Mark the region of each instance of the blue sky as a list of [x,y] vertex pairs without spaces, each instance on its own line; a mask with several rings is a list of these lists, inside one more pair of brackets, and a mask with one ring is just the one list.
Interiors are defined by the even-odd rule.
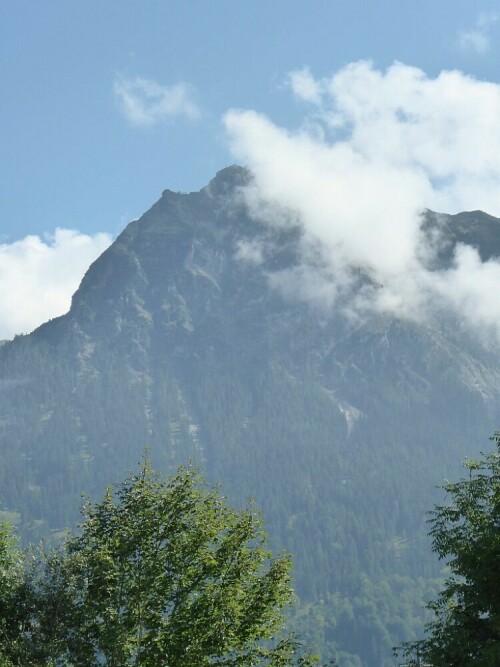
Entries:
[[[160,0],[3,0],[0,6],[0,70],[2,97],[0,107],[0,293],[12,281],[22,281],[35,255],[39,264],[31,273],[40,284],[40,271],[49,273],[46,262],[61,264],[47,291],[47,308],[35,316],[44,319],[63,303],[61,277],[69,272],[65,295],[74,289],[83,267],[132,219],[148,208],[165,188],[187,191],[200,189],[219,169],[237,160],[252,163],[252,157],[223,120],[229,109],[254,110],[285,131],[302,127],[310,100],[291,86],[290,72],[309,72],[311,81],[326,81],[351,63],[370,59],[375,70],[383,72],[396,61],[421,69],[431,80],[444,70],[456,69],[476,79],[500,84],[500,14],[497,2],[464,0],[320,1]],[[0,336],[23,330],[28,330],[36,319],[26,317],[12,324],[15,301],[0,298]],[[69,277],[75,251],[82,262]],[[74,231],[54,236],[56,228]],[[26,282],[25,300],[33,285]],[[40,238],[25,242],[28,235]],[[61,287],[53,296],[54,284]]]

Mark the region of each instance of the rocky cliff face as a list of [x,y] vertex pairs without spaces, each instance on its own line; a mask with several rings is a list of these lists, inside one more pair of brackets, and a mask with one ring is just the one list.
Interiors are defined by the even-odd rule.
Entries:
[[[420,630],[419,604],[436,572],[426,536],[425,513],[435,500],[434,484],[457,474],[462,458],[485,446],[486,438],[500,422],[500,358],[497,350],[483,346],[444,318],[424,326],[380,316],[355,326],[330,311],[285,297],[272,286],[272,275],[297,262],[299,229],[271,230],[250,217],[237,191],[251,177],[244,169],[232,167],[222,171],[199,193],[181,194],[168,191],[140,220],[130,223],[112,246],[91,266],[74,298],[70,313],[0,347],[0,507],[32,538],[61,530],[74,522],[82,489],[94,495],[136,465],[145,446],[151,447],[154,464],[170,471],[192,455],[213,480],[218,480],[236,503],[251,494],[263,510],[274,542],[295,552],[297,588],[303,604],[297,623],[320,645],[339,652],[344,665],[390,665],[390,646]],[[440,224],[449,241],[438,261],[450,262],[450,249],[459,241],[478,246],[484,259],[500,253],[500,221],[478,212],[449,216],[427,215],[428,226]]]

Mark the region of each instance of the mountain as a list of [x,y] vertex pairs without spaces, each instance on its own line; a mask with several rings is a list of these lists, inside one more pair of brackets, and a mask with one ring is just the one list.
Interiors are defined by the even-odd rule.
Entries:
[[[435,597],[441,574],[427,539],[426,513],[440,496],[434,485],[459,474],[461,460],[481,448],[500,421],[500,357],[496,348],[478,341],[447,316],[425,324],[380,316],[355,324],[330,311],[287,297],[272,286],[272,274],[297,265],[301,229],[272,229],[251,218],[238,192],[252,176],[240,167],[228,167],[199,192],[184,194],[166,190],[159,201],[137,221],[131,222],[106,252],[89,268],[66,314],[0,347],[0,515],[14,521],[26,539],[60,535],[76,521],[82,490],[97,499],[107,484],[121,480],[149,447],[154,466],[171,472],[192,457],[213,481],[219,481],[233,503],[252,495],[263,512],[274,546],[284,546],[295,555],[296,588],[300,603],[291,623],[325,654],[337,656],[341,667],[378,667],[392,665],[391,646],[422,632],[422,600]],[[484,258],[500,255],[500,220],[479,212],[437,216],[429,211],[425,223],[430,230],[438,226],[448,242],[438,260],[445,267],[457,242],[476,246]],[[264,238],[270,251],[258,262],[249,260],[248,249]]]

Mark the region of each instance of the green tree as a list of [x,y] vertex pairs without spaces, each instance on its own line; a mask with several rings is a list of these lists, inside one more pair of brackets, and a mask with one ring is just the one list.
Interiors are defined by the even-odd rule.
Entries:
[[405,644],[398,651],[414,664],[430,664],[434,667],[498,667],[500,663],[500,431],[490,438],[495,442],[497,451],[484,455],[478,460],[467,460],[464,464],[468,476],[454,483],[447,483],[444,487],[450,502],[434,508],[430,519],[434,550],[441,559],[448,559],[450,574],[439,597],[427,606],[434,614],[434,619],[429,625],[426,639]]
[[130,477],[117,487],[108,489],[101,503],[84,505],[80,535],[67,540],[61,549],[52,552],[32,581],[33,594],[37,601],[37,624],[33,652],[40,664],[123,667],[127,665],[182,667],[276,665],[311,665],[314,658],[301,656],[294,638],[281,638],[284,608],[290,603],[293,594],[290,584],[290,558],[286,554],[275,557],[268,550],[260,516],[251,505],[242,510],[232,510],[218,491],[207,484],[196,470],[189,467],[180,469],[175,477],[166,479],[152,470],[146,461],[139,474]]
[[15,559],[13,551],[13,542],[11,532],[5,524],[0,524],[0,666],[9,665],[8,656],[9,648],[12,638],[12,630],[10,621],[13,605],[13,599],[17,586],[15,570]]
[[31,599],[27,589],[24,568],[25,558],[23,553],[18,547],[16,538],[11,527],[3,522],[0,526],[0,667],[5,667],[15,664],[29,665],[29,661],[26,657],[24,639],[29,631],[32,608],[31,607]]

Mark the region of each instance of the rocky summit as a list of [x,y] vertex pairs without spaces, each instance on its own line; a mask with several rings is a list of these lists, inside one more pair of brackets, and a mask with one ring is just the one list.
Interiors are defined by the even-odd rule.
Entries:
[[[391,646],[423,633],[422,601],[435,597],[441,574],[427,538],[426,513],[441,496],[434,488],[446,477],[456,477],[463,458],[487,447],[487,438],[500,423],[500,356],[496,347],[481,342],[444,315],[424,324],[381,315],[353,323],[333,310],[300,300],[276,288],[274,277],[295,266],[300,257],[300,226],[272,227],[251,217],[240,191],[252,176],[236,165],[223,170],[200,192],[184,194],[166,190],[158,202],[138,220],[130,223],[109,249],[89,268],[67,314],[0,346],[0,510],[27,539],[56,538],[77,522],[81,491],[98,498],[107,484],[121,480],[149,448],[154,465],[170,473],[191,458],[237,503],[252,495],[263,512],[272,541],[293,553],[299,608],[290,623],[326,656],[336,656],[342,667],[378,667],[392,665]],[[457,242],[476,246],[484,259],[500,254],[500,221],[480,212],[449,216],[426,213],[426,228],[440,226],[449,243],[437,260],[445,267]]]

